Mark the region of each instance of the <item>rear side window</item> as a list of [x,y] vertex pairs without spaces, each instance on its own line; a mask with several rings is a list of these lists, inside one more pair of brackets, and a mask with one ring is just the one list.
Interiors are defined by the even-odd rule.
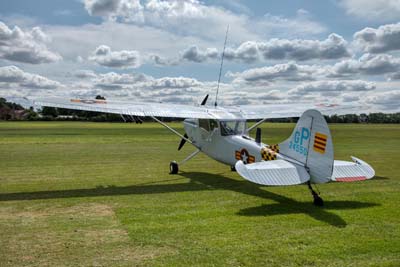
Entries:
[[210,127],[209,120],[207,119],[199,119],[199,126],[205,130],[208,131],[210,131]]
[[217,121],[213,120],[205,119],[199,119],[199,127],[204,129],[205,130],[209,132],[215,130],[213,129],[218,128],[218,124]]
[[213,120],[210,120],[210,129],[211,131],[215,129],[216,128],[218,128],[218,124],[217,121]]

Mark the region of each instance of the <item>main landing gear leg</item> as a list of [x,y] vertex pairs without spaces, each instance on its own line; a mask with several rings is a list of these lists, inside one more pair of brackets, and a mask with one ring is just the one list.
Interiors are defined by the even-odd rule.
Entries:
[[309,180],[307,184],[310,191],[313,197],[313,204],[316,206],[323,206],[324,204],[323,200],[319,195],[312,187],[310,182]]
[[170,164],[170,174],[177,174],[179,170],[179,165],[182,165],[191,159],[195,156],[200,152],[200,149],[198,149],[195,151],[182,161],[179,164],[175,161],[171,161]]

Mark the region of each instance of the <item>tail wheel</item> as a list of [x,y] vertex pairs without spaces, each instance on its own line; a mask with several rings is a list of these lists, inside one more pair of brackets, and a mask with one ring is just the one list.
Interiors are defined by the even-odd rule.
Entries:
[[179,169],[178,167],[178,163],[176,161],[172,161],[171,163],[170,161],[170,174],[177,174]]

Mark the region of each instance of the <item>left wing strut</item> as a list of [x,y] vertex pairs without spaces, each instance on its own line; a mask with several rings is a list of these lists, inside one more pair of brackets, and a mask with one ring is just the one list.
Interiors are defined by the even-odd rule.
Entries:
[[183,139],[191,144],[197,148],[199,148],[195,145],[194,145],[192,141],[188,138],[181,134],[177,131],[171,127],[169,126],[165,123],[153,116],[150,117],[155,120],[155,121],[159,123],[172,132]]

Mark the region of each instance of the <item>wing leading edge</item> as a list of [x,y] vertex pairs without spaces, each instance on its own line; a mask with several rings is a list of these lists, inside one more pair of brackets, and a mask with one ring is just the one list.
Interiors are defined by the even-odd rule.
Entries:
[[223,107],[191,106],[191,105],[144,102],[124,102],[104,100],[63,99],[61,98],[48,98],[34,101],[35,105],[41,106],[99,112],[137,116],[164,117],[183,118],[218,119],[222,120],[239,119],[263,119],[276,118],[299,117],[307,109],[317,109],[324,114],[338,114],[359,113],[360,111],[355,111],[355,107],[347,107],[335,105],[315,105],[307,103],[259,105],[251,105]]

